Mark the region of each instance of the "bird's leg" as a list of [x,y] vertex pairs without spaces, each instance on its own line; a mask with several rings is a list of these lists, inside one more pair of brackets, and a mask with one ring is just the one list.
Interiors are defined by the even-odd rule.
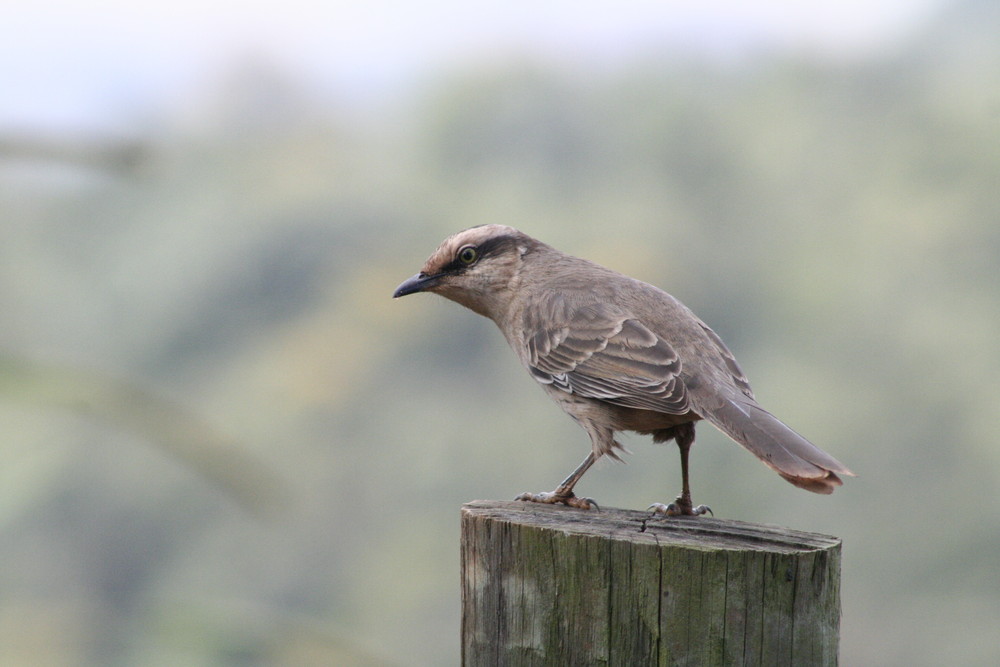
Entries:
[[669,506],[661,503],[655,503],[648,508],[653,510],[655,514],[664,514],[668,516],[696,516],[708,513],[712,514],[712,510],[706,505],[693,506],[689,483],[689,469],[688,465],[689,451],[694,441],[694,428],[692,423],[676,427],[675,438],[680,451],[682,479],[682,492]]
[[593,464],[597,459],[592,450],[578,467],[552,492],[530,493],[526,492],[517,496],[515,500],[552,504],[560,503],[565,505],[582,509],[600,508],[593,499],[576,497],[572,489],[583,475]]

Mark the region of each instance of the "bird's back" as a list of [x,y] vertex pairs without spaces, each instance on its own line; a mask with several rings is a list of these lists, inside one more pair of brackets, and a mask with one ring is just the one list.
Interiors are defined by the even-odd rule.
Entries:
[[675,352],[680,361],[681,377],[696,404],[708,399],[721,388],[752,397],[750,385],[734,356],[719,337],[681,301],[658,287],[612,270],[591,261],[575,257],[546,246],[545,251],[531,258],[539,268],[533,271],[531,284],[523,285],[518,295],[519,308],[526,330],[590,327],[594,328],[609,320],[633,320],[642,324]]

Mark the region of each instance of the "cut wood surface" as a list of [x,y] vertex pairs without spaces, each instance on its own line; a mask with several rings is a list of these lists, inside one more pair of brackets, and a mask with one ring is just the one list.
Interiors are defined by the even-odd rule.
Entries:
[[834,537],[773,526],[702,517],[652,517],[649,512],[616,509],[588,510],[513,501],[474,501],[462,507],[462,656],[464,665],[836,665],[839,635],[840,540]]

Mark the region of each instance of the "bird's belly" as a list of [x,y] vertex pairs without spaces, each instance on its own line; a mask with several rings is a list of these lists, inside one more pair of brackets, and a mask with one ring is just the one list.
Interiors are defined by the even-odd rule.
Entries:
[[612,428],[617,431],[632,431],[642,434],[647,434],[682,424],[702,419],[699,415],[692,411],[682,414],[673,414],[613,405],[609,405],[609,413],[612,423]]

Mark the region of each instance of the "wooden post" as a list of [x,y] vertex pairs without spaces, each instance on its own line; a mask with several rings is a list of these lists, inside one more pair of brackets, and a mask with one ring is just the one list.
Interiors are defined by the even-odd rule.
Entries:
[[468,667],[484,665],[789,665],[794,667],[837,664],[839,632],[840,539],[764,525],[709,518],[650,518],[650,512],[610,509],[591,511],[514,501],[474,501],[462,507],[462,663]]

